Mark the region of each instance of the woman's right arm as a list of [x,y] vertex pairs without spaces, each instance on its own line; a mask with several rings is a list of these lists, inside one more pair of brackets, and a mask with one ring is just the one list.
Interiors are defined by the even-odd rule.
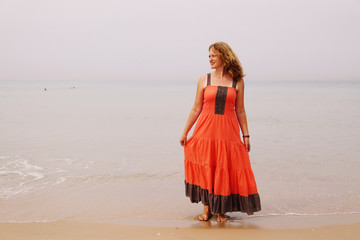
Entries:
[[206,75],[204,75],[199,78],[197,86],[197,91],[196,95],[195,102],[190,112],[188,119],[181,137],[180,138],[180,143],[183,147],[185,144],[187,139],[187,135],[190,130],[196,121],[202,110],[203,102],[204,90],[206,86],[205,81],[206,83]]

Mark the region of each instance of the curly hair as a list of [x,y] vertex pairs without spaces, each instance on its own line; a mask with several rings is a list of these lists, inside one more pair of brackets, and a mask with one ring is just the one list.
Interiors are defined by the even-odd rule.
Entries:
[[245,75],[243,72],[243,70],[239,60],[236,54],[235,53],[227,43],[223,42],[215,42],[209,46],[209,51],[213,48],[215,51],[219,53],[222,60],[224,64],[224,71],[230,75],[230,76],[236,80],[242,79]]

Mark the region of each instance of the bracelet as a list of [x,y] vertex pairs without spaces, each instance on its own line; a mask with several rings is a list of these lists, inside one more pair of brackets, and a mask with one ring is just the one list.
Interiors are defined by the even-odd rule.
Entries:
[[250,138],[250,135],[243,135],[243,138]]

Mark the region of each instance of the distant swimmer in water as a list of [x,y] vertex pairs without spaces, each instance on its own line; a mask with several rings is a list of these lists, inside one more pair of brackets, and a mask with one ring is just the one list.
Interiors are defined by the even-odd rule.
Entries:
[[44,87],[44,91],[47,91],[46,87],[45,89]]

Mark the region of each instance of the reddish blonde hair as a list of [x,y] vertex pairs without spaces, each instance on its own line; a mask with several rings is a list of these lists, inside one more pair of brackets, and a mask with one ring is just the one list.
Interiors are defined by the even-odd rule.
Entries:
[[209,46],[209,52],[212,48],[215,52],[219,53],[222,60],[224,64],[224,71],[230,75],[230,76],[236,80],[242,79],[245,75],[244,75],[242,67],[239,60],[238,59],[237,55],[235,53],[227,43],[223,42],[215,42]]

